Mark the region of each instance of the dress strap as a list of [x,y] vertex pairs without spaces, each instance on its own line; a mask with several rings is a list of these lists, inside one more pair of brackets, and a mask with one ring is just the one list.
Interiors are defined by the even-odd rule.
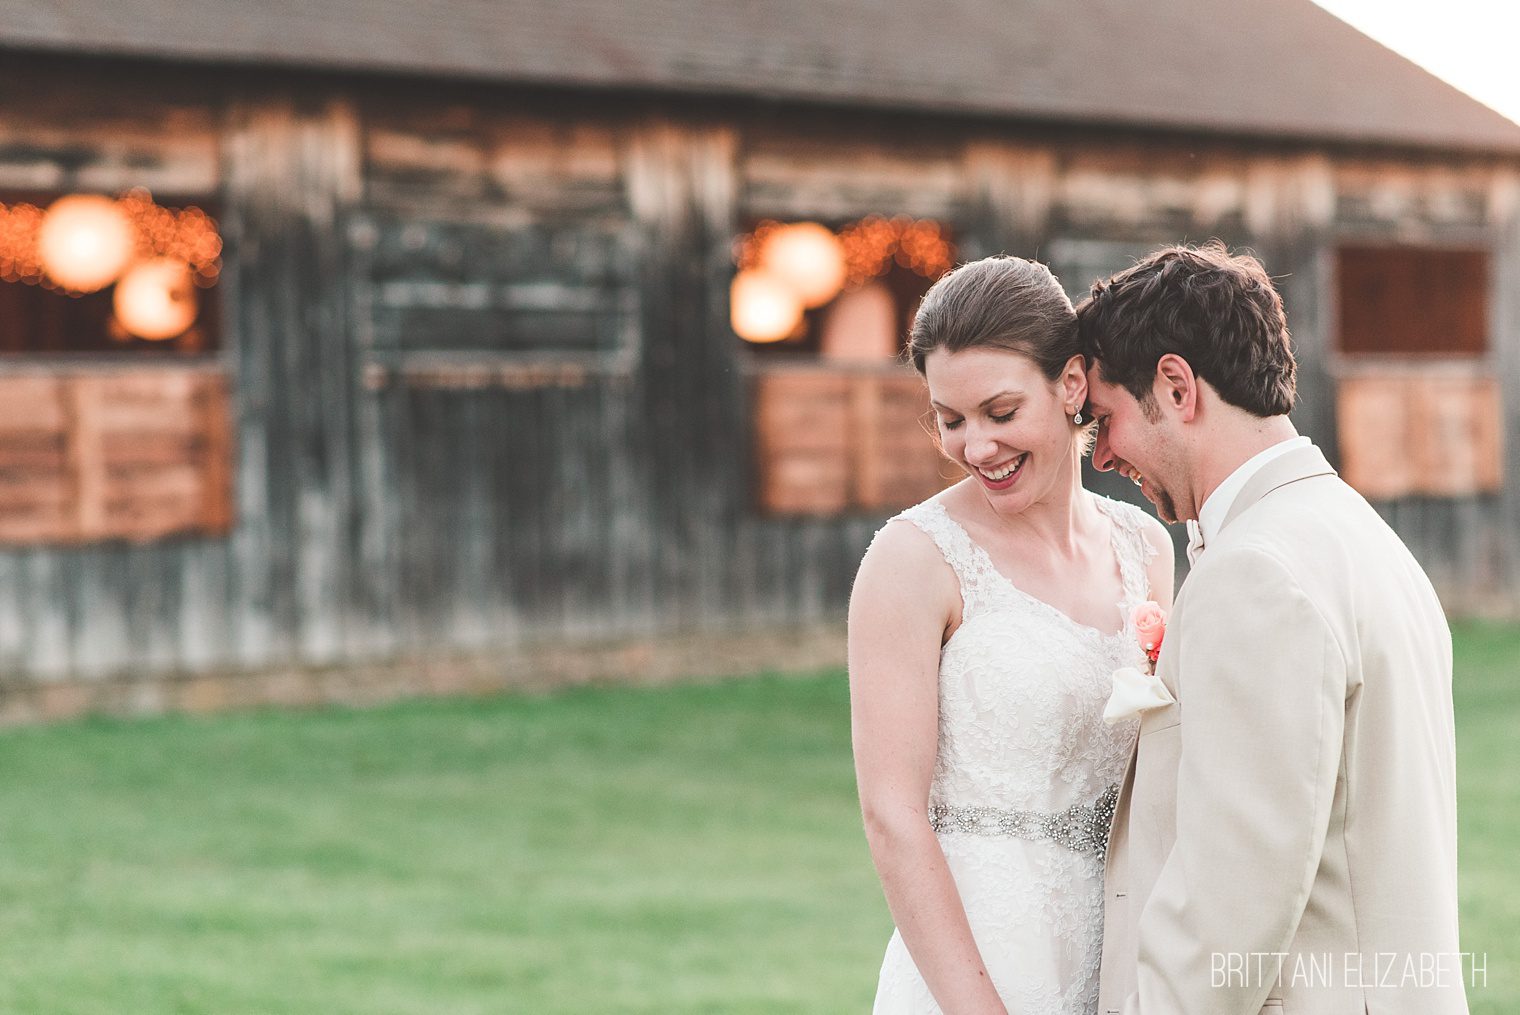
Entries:
[[937,500],[928,500],[905,510],[893,518],[908,521],[927,534],[934,542],[956,575],[960,584],[964,615],[969,615],[983,599],[988,577],[984,570],[988,565],[985,554],[977,552],[977,548],[964,528],[953,519]]
[[1145,538],[1144,529],[1145,513],[1134,505],[1095,494],[1096,503],[1108,516],[1114,528],[1114,551],[1118,562],[1125,600],[1125,616],[1133,607],[1149,598],[1148,566],[1157,554],[1156,548]]

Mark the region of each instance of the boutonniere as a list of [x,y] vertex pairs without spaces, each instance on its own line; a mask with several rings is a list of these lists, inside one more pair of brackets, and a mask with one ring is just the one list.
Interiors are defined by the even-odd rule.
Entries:
[[1105,721],[1112,724],[1137,716],[1142,712],[1174,702],[1175,698],[1154,672],[1166,631],[1167,615],[1153,600],[1135,606],[1129,621],[1146,661],[1144,671],[1131,665],[1114,670],[1112,692],[1103,714]]
[[1132,611],[1130,620],[1137,642],[1144,653],[1148,662],[1148,672],[1153,674],[1165,635],[1167,623],[1167,614],[1155,601],[1147,601],[1136,606]]

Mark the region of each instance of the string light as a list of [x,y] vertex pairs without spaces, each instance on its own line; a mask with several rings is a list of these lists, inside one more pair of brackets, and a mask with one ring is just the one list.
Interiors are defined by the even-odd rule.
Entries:
[[939,222],[905,216],[890,218],[873,213],[832,232],[815,222],[786,223],[769,219],[760,221],[751,232],[738,236],[733,243],[732,256],[739,269],[731,290],[731,322],[736,333],[750,342],[775,342],[804,335],[802,311],[826,305],[843,290],[856,291],[898,267],[933,281],[954,267],[955,249]]
[[825,226],[815,222],[799,222],[771,230],[760,245],[759,258],[761,268],[785,282],[797,295],[804,307],[816,308],[832,300],[843,287],[846,277],[843,245],[837,236]]
[[169,258],[189,265],[196,285],[206,289],[217,282],[221,268],[222,241],[214,220],[198,207],[170,208],[156,204],[147,190],[137,187],[120,198],[120,203],[136,229],[138,239],[137,252],[138,259]]
[[42,282],[44,274],[37,248],[37,235],[40,230],[43,214],[43,210],[31,204],[22,203],[9,206],[0,203],[0,280],[38,285]]
[[[131,230],[129,264],[166,258],[187,265],[196,288],[209,290],[222,275],[222,237],[214,219],[199,207],[171,208],[156,203],[149,192],[140,187],[128,191],[110,204],[123,215]],[[79,295],[79,287],[67,286],[47,272],[40,245],[48,212],[32,204],[0,204],[0,281],[29,284],[69,295]],[[131,271],[128,265],[104,284]],[[61,198],[57,205],[74,198]],[[67,278],[68,268],[60,270]]]
[[135,238],[132,224],[118,202],[99,195],[75,194],[62,197],[52,203],[44,214],[35,237],[36,252],[49,279],[68,292],[82,294],[94,292],[114,283],[133,258]]
[[[836,234],[842,248],[845,262],[845,288],[854,289],[889,272],[895,265],[933,281],[953,267],[956,253],[942,225],[936,221],[902,216],[890,218],[874,213],[844,226]],[[734,260],[741,270],[759,267],[763,259],[763,252],[780,231],[795,227],[775,220],[762,220],[753,231],[738,238],[734,245]]]
[[792,336],[802,321],[803,303],[794,289],[784,280],[759,267],[739,271],[731,284],[730,297],[731,326],[737,335],[749,342],[766,343],[781,341]]
[[783,224],[777,221],[767,219],[760,222],[753,231],[737,238],[734,245],[734,261],[741,271],[760,268],[761,253],[769,239],[779,230],[783,228]]
[[904,215],[890,219],[873,214],[844,227],[839,233],[846,251],[847,287],[854,288],[889,272],[894,264],[931,280],[936,279],[954,265],[955,251],[939,223],[928,219],[916,220]]

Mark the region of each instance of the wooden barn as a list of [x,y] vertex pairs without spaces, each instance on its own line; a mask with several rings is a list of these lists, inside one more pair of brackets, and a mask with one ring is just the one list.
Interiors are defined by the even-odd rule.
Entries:
[[0,714],[7,718],[491,687],[543,679],[834,661],[853,567],[880,521],[951,479],[924,433],[922,387],[895,358],[916,299],[947,264],[1004,250],[1047,261],[1074,294],[1158,244],[1215,237],[1255,250],[1282,284],[1302,364],[1300,422],[1411,543],[1456,611],[1520,613],[1520,128],[1302,0],[1220,5],[1203,0],[902,4],[451,0],[441,5],[60,0],[6,6],[0,32]]

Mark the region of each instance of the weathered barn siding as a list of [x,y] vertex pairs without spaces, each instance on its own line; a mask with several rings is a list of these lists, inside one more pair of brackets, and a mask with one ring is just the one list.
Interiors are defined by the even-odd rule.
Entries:
[[[1004,250],[1047,259],[1073,292],[1158,244],[1213,236],[1256,250],[1281,282],[1302,361],[1300,426],[1335,454],[1334,243],[1356,237],[1480,245],[1493,252],[1492,365],[1503,379],[1506,434],[1520,431],[1520,171],[1501,161],[1170,136],[1113,135],[917,118],[322,78],[229,77],[219,81],[167,68],[120,78],[118,65],[15,63],[0,73],[0,187],[117,190],[136,185],[217,197],[226,241],[223,368],[236,406],[235,528],[230,538],[0,550],[0,671],[13,680],[274,668],[788,624],[842,616],[855,564],[881,518],[765,518],[754,507],[750,397],[757,361],[727,330],[732,238],[757,217],[845,219],[875,212],[932,217],[949,225],[965,258]],[[1412,499],[1380,505],[1458,607],[1520,611],[1520,440],[1509,441],[1504,493],[1460,500]],[[1098,487],[1134,496],[1110,475]]]

